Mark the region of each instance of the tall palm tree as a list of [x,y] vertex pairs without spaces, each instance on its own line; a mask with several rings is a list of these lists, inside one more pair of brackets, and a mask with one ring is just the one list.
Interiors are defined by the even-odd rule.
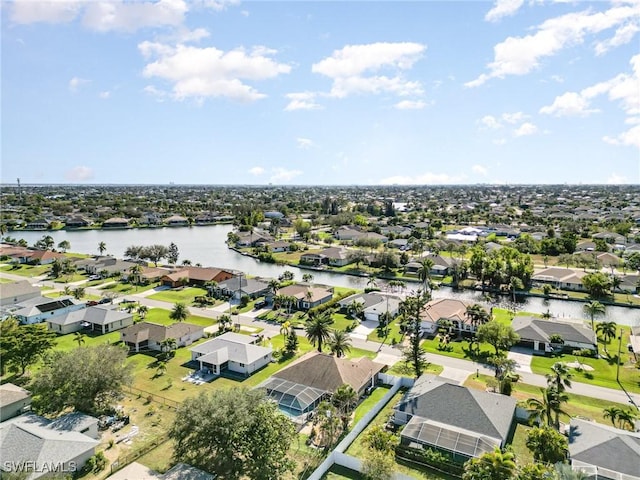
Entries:
[[137,312],[142,320],[143,319],[144,319],[149,310],[147,306],[145,305],[139,305],[137,308]]
[[107,249],[106,244],[104,241],[100,241],[98,245],[98,250],[101,256],[102,255],[106,250]]
[[85,294],[85,288],[83,287],[78,287],[74,289],[72,293],[73,295],[76,300],[80,300]]
[[618,414],[619,428],[623,428],[628,427],[628,429],[633,430],[635,427],[635,421],[638,417],[636,413],[629,409],[624,409],[626,410],[621,410]]
[[529,418],[532,419],[540,417],[547,425],[559,430],[559,415],[567,413],[562,408],[562,404],[568,402],[568,395],[562,392],[558,392],[554,387],[548,387],[545,389],[541,389],[542,395],[542,399],[540,400],[533,398],[528,399],[527,404],[533,411]]
[[616,420],[618,420],[619,416],[622,411],[623,410],[618,407],[614,406],[610,406],[603,409],[603,417],[605,418],[609,418],[611,421],[613,426],[615,427],[616,425]]
[[354,301],[348,306],[347,311],[350,316],[354,318],[358,318],[364,311],[364,303],[359,301]]
[[330,333],[328,344],[332,353],[336,355],[339,358],[343,356],[350,351],[351,347],[351,339],[346,331],[342,331],[335,330]]
[[[596,332],[594,318],[605,314],[605,306],[597,300],[593,300],[583,306],[583,310],[589,317],[591,321],[591,326],[593,331]],[[596,341],[596,354],[598,354],[598,347]]]
[[431,289],[430,287],[431,271],[434,265],[434,261],[429,258],[422,258],[419,262],[420,266],[417,273],[419,280],[422,282],[424,291],[427,291]]
[[181,322],[187,319],[189,314],[188,307],[183,303],[179,302],[174,305],[172,310],[169,315],[169,318],[176,321]]
[[604,348],[606,353],[608,354],[607,347],[608,344],[612,338],[615,338],[617,331],[617,324],[612,321],[607,322],[603,322],[598,324],[596,328],[596,332],[600,334],[603,338],[604,342]]
[[306,335],[309,341],[315,346],[317,346],[318,352],[322,352],[322,345],[330,339],[330,326],[333,322],[330,312],[327,310],[319,314],[311,314],[306,323]]
[[358,402],[358,394],[349,384],[343,384],[335,391],[331,398],[332,403],[343,416],[349,415]]
[[274,296],[276,295],[280,285],[279,281],[275,279],[273,279],[269,281],[268,285],[269,287],[272,291]]
[[129,271],[131,275],[132,280],[131,284],[132,283],[136,285],[139,285],[141,280],[140,276],[143,270],[141,265],[137,264],[130,267]]
[[74,342],[75,340],[78,344],[78,348],[79,347],[86,342],[85,341],[86,336],[84,333],[80,332],[75,332],[74,335]]
[[302,277],[302,281],[306,283],[310,283],[313,281],[314,277],[313,275],[309,273],[305,273]]
[[465,314],[469,320],[472,326],[477,327],[486,323],[490,321],[490,315],[482,305],[478,304],[474,304],[466,307]]

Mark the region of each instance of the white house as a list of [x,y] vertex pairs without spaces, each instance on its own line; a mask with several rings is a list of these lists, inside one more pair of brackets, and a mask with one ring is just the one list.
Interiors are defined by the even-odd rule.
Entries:
[[131,325],[122,330],[120,334],[121,340],[128,346],[130,350],[137,352],[151,350],[160,351],[162,342],[168,339],[175,339],[177,347],[182,347],[190,345],[204,336],[204,328],[201,326],[183,322],[179,322],[169,325],[162,325],[149,322],[141,322]]
[[228,332],[220,336],[196,346],[191,349],[192,360],[198,362],[201,370],[206,370],[216,375],[220,375],[225,370],[248,376],[272,362],[272,349],[254,344],[259,340],[255,337]]
[[84,309],[86,308],[86,304],[68,296],[53,299],[46,297],[36,297],[17,304],[13,308],[9,310],[9,313],[15,316],[23,324],[32,324],[50,320],[57,316],[63,315],[73,311]]
[[14,305],[40,296],[40,288],[33,286],[29,281],[25,280],[24,281],[14,282],[4,284],[0,284],[0,304],[4,306],[7,305]]
[[66,334],[76,332],[84,328],[104,334],[127,327],[133,324],[133,315],[124,311],[117,310],[117,305],[98,305],[88,307],[85,309],[73,311],[66,314],[57,316],[47,320],[47,325],[50,330],[60,334]]

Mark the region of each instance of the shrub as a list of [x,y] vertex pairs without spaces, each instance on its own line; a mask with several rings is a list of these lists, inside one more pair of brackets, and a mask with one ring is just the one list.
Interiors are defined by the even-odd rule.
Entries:
[[321,313],[328,309],[333,307],[340,301],[345,298],[355,294],[356,293],[354,290],[350,290],[342,294],[335,296],[329,301],[316,307],[312,308],[308,310],[309,315]]
[[579,349],[573,351],[572,354],[576,356],[585,357],[594,357],[596,353],[592,350],[588,349]]

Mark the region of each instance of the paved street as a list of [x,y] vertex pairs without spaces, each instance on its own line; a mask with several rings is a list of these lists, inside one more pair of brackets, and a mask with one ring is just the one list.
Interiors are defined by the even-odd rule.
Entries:
[[[471,374],[479,374],[494,375],[494,370],[489,366],[468,360],[450,357],[433,353],[429,353],[427,357],[429,362],[444,367],[443,376],[460,383]],[[606,400],[623,404],[630,404],[632,400],[636,406],[640,405],[640,394],[628,394],[624,391],[595,386],[574,381],[568,391],[572,393]],[[394,357],[397,361],[402,357],[401,347],[388,345],[370,341],[362,334],[351,335],[352,346],[365,350],[378,352],[381,363],[392,364]],[[264,336],[270,338],[280,334],[280,326],[276,324],[262,321],[255,318],[261,311],[253,311],[238,316],[238,322],[245,326],[261,328]],[[509,355],[524,367],[518,370],[523,383],[543,387],[547,386],[545,375],[533,374],[527,364],[529,360],[519,352],[515,352]],[[171,309],[173,304],[152,299],[147,297],[157,292],[151,289],[143,292],[125,295],[127,299],[132,299],[151,308],[158,308]],[[191,314],[208,318],[215,319],[228,312],[228,302],[220,306],[209,308],[188,307]],[[40,285],[52,287],[61,291],[64,285],[38,278],[32,278],[0,272],[0,277],[19,281],[25,279]],[[86,292],[98,296],[102,295],[105,291],[87,286]]]

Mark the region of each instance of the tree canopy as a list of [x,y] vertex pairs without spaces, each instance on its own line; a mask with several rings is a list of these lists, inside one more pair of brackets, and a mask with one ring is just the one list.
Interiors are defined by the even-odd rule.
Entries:
[[295,432],[293,423],[278,411],[276,404],[267,400],[262,391],[239,388],[225,389],[186,399],[178,409],[175,420],[168,434],[175,441],[174,459],[197,467],[216,475],[221,479],[238,479],[244,477],[256,480],[269,480],[275,478],[282,478],[284,474],[292,469],[293,464],[286,456]]
[[8,318],[0,323],[0,355],[3,373],[6,365],[19,370],[22,376],[25,372],[27,367],[37,362],[42,355],[54,346],[56,334],[48,330],[42,325],[37,324],[20,326],[15,318]]
[[117,345],[101,344],[89,347],[80,347],[70,351],[55,351],[46,357],[43,368],[39,371],[31,385],[35,408],[42,413],[54,414],[70,408],[87,413],[100,413],[108,410],[121,391],[123,385],[132,382],[131,366],[126,364],[127,349]]
[[492,321],[480,326],[477,331],[477,336],[479,341],[488,343],[495,347],[496,355],[500,355],[501,350],[507,350],[519,341],[520,337],[511,326],[495,321]]

